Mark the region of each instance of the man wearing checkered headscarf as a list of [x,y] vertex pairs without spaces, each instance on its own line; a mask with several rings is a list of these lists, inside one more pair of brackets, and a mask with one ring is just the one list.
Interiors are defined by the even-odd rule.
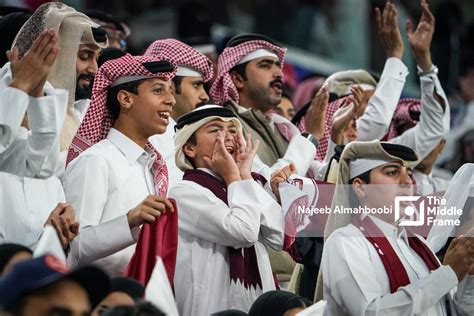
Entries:
[[[420,99],[408,98],[400,99],[392,119],[387,137],[387,141],[403,144],[406,137],[410,135],[420,135],[417,143],[423,144],[424,150],[421,150],[420,160],[413,171],[413,177],[416,183],[416,194],[423,195],[428,195],[437,192],[445,191],[448,187],[450,181],[433,173],[434,163],[444,148],[445,143],[444,134],[439,132],[430,137],[423,136],[423,131],[426,135],[426,131],[433,127],[435,131],[447,130],[447,126],[443,127],[437,128],[436,121],[426,122],[428,118],[432,117],[436,118],[435,111],[431,114],[422,108],[422,103]],[[438,122],[445,116],[439,109]],[[426,106],[430,111],[430,105]],[[419,123],[420,126],[416,127]]]
[[169,216],[170,205],[166,198],[168,183],[166,164],[159,153],[147,140],[151,135],[165,132],[172,106],[175,102],[171,80],[176,72],[176,65],[158,56],[132,56],[128,54],[120,58],[108,61],[102,65],[97,74],[93,88],[91,104],[69,150],[64,181],[65,192],[67,199],[74,208],[81,226],[81,235],[72,242],[68,262],[74,266],[94,262],[113,275],[122,275],[133,253],[140,226],[147,222],[154,222],[156,217]]
[[[261,35],[248,34],[234,37],[228,42],[227,46],[219,57],[218,72],[210,92],[213,101],[232,110],[241,122],[245,131],[250,133],[253,139],[259,139],[260,143],[257,154],[253,163],[253,171],[263,175],[269,181],[271,173],[290,163],[294,163],[298,174],[304,176],[314,158],[316,150],[315,144],[300,134],[297,128],[288,120],[272,111],[281,101],[283,83],[282,78],[282,70],[286,49],[281,47],[271,39]],[[269,250],[273,271],[278,275],[278,281],[284,284],[289,281],[295,264],[289,254],[282,252],[273,252]]]
[[176,120],[181,116],[205,104],[210,100],[204,88],[204,84],[213,78],[213,69],[211,61],[205,56],[190,46],[182,42],[175,39],[164,39],[153,42],[147,49],[144,56],[162,56],[178,65],[176,76],[172,79],[174,83],[176,103],[173,107],[170,118],[170,122],[165,133],[160,135],[155,135],[150,138],[150,142],[158,149],[166,161],[168,166],[170,180],[171,184],[182,179],[183,173],[176,166],[174,154],[175,146],[174,140]]
[[300,134],[297,128],[286,119],[272,111],[281,101],[283,83],[282,78],[282,68],[286,51],[286,48],[281,47],[271,39],[262,35],[248,34],[234,37],[228,42],[227,46],[219,57],[218,73],[210,91],[212,101],[230,108],[240,119],[245,130],[251,134],[252,138],[261,140],[258,155],[254,162],[254,170],[268,178],[272,172],[291,162],[295,164],[296,172],[301,175],[305,175],[315,154],[315,145]]

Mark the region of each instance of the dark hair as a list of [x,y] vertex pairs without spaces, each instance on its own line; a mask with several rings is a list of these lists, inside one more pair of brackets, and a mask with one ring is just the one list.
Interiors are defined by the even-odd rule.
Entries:
[[109,112],[112,116],[114,121],[119,117],[120,111],[120,103],[117,98],[119,91],[124,90],[130,92],[134,94],[138,94],[138,89],[139,85],[147,79],[142,79],[140,80],[134,81],[121,84],[114,87],[109,90],[107,96],[107,102],[106,102]]
[[286,304],[284,310],[286,311],[285,312],[295,308],[305,308],[311,306],[313,303],[308,299],[304,297],[300,296],[298,296],[291,300]]
[[104,316],[165,316],[165,314],[160,310],[149,302],[143,301],[135,305],[129,306],[115,306],[111,308],[104,311],[101,315]]
[[237,65],[230,69],[229,73],[235,72],[241,76],[245,81],[248,80],[246,73],[246,68],[250,61],[247,61],[247,62],[240,64]]
[[181,94],[181,83],[184,77],[182,76],[176,76],[172,78],[172,81],[174,84],[175,93],[177,94]]
[[352,185],[355,179],[358,178],[364,182],[368,184],[370,183],[370,172],[374,169],[371,169],[349,180],[349,186],[350,184],[349,193],[349,203],[352,208],[354,208],[360,205],[360,203],[356,194],[353,188],[352,189]]

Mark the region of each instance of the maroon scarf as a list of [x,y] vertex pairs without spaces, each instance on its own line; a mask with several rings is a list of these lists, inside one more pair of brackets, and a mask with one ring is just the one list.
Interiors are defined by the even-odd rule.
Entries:
[[[408,275],[402,263],[386,237],[372,237],[375,236],[383,236],[382,232],[376,225],[368,215],[362,221],[359,216],[354,216],[352,222],[364,235],[367,239],[375,248],[381,250],[376,252],[378,253],[386,271],[389,279],[391,293],[395,293],[398,288],[408,285],[410,282]],[[409,245],[422,259],[431,272],[432,271],[440,267],[440,263],[426,244],[408,230],[407,229]]]
[[[252,286],[262,288],[261,278],[259,273],[256,252],[254,246],[243,248],[236,249],[232,247],[227,247],[229,259],[230,279],[236,282],[238,280],[248,289]],[[227,188],[224,183],[215,177],[204,171],[195,169],[184,171],[183,180],[192,181],[210,190],[218,198],[228,205],[227,194]],[[254,180],[261,183],[262,185],[267,181],[260,174],[252,173]]]

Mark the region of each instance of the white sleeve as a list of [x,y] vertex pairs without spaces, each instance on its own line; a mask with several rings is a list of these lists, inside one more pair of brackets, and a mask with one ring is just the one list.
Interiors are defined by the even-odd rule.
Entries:
[[329,137],[328,141],[328,145],[325,156],[323,160],[324,161],[318,161],[316,160],[312,161],[309,172],[310,171],[311,173],[313,178],[319,180],[324,180],[327,170],[328,169],[330,160],[335,153],[335,148],[337,145]]
[[252,171],[260,174],[266,178],[269,182],[272,173],[288,165],[293,162],[296,168],[296,175],[305,176],[316,154],[316,148],[312,142],[300,135],[296,135],[291,140],[283,158],[278,159],[278,161],[270,167],[268,166],[256,155],[253,162]]
[[449,266],[443,266],[432,272],[427,276],[399,289],[393,294],[385,293],[376,277],[375,271],[363,237],[352,237],[333,234],[327,241],[325,245],[322,262],[324,286],[325,288],[324,295],[330,295],[335,302],[350,315],[413,315],[422,314],[439,301],[457,285],[457,276]]
[[[27,111],[30,130],[26,138],[19,137],[19,135],[13,135],[14,140],[10,141],[11,136],[6,136],[5,144],[9,145],[0,154],[1,159],[0,170],[21,176],[43,178],[47,178],[54,174],[58,166],[60,157],[59,152],[59,137],[63,126],[67,108],[67,91],[59,89],[52,89],[44,88],[46,96],[38,98],[28,97],[27,106]],[[10,91],[9,97],[24,94],[17,89],[12,88],[4,88]],[[18,134],[19,125],[15,127],[8,128],[12,133],[15,129]],[[19,117],[16,117],[14,124],[17,124]],[[16,103],[15,99],[11,99],[12,103]]]
[[454,296],[454,304],[456,309],[460,315],[474,315],[474,275],[468,275],[458,284],[456,292]]
[[68,262],[73,266],[88,264],[97,260],[113,254],[135,243],[138,233],[138,229],[130,229],[128,222],[127,215],[120,216],[107,222],[101,222],[102,215],[107,201],[109,185],[108,184],[109,178],[107,162],[99,157],[85,155],[77,158],[69,165],[64,175],[64,188],[67,201],[72,205],[76,212],[76,218],[80,225],[80,231],[78,236],[73,240],[68,258]]
[[192,235],[224,246],[238,248],[249,247],[256,243],[259,237],[261,222],[265,221],[271,230],[276,223],[269,214],[274,211],[275,202],[263,188],[253,180],[242,180],[231,183],[227,189],[228,206],[207,189],[189,181],[182,181],[170,189],[169,197],[176,199],[179,217],[178,225],[180,230]]
[[266,199],[265,204],[269,206],[262,209],[261,217],[261,221],[259,241],[271,248],[277,251],[282,250],[284,242],[284,212],[280,204],[277,203],[276,198],[271,189],[268,181],[263,190],[268,194],[268,198]]
[[[424,159],[436,146],[440,142],[443,137],[449,130],[450,110],[448,101],[436,74],[420,77],[421,93],[421,111],[419,123],[414,127],[408,130],[401,135],[391,140],[390,142],[407,146],[414,149],[418,154],[420,159]],[[443,99],[445,110],[434,97],[435,92]]]
[[370,99],[364,113],[357,121],[358,141],[370,141],[383,138],[388,131],[388,129],[405,83],[406,77],[409,73],[407,68],[400,59],[392,57],[387,59],[381,77],[374,94]]
[[0,155],[12,144],[24,118],[29,100],[29,96],[21,90],[15,88],[8,87],[0,89],[0,140]]

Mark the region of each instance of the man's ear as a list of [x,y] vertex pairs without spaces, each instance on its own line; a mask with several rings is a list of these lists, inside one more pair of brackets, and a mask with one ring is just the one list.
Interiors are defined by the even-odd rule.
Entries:
[[237,72],[235,71],[231,71],[230,74],[231,79],[236,87],[238,89],[242,89],[244,85],[244,81],[245,81],[243,77]]
[[125,90],[120,90],[117,94],[117,98],[120,104],[121,108],[128,109],[130,109],[133,105],[133,94]]
[[188,144],[190,143],[185,143],[183,146],[183,153],[187,156],[192,159],[195,158],[196,154],[195,150],[195,146]]
[[355,178],[352,183],[352,187],[354,191],[354,192],[359,199],[361,198],[365,198],[367,194],[366,191],[367,187],[365,182],[359,178]]

